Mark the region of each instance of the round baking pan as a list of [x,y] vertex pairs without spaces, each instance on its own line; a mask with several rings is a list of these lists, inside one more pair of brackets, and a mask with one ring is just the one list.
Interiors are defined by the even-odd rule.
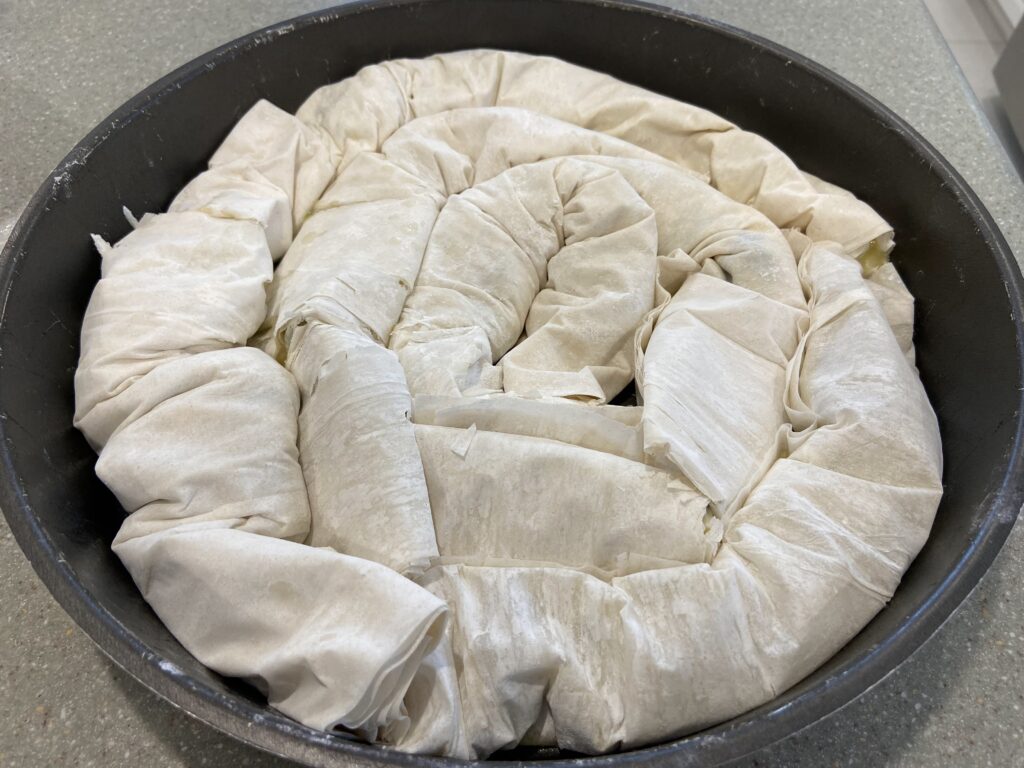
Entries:
[[475,47],[493,47],[553,55],[717,112],[774,142],[805,170],[854,191],[890,221],[898,235],[893,260],[917,300],[916,341],[920,371],[939,418],[945,452],[945,493],[930,538],[888,606],[832,659],[796,686],[751,712],[678,741],[593,759],[549,750],[500,754],[499,758],[577,765],[715,765],[747,754],[805,727],[849,702],[893,671],[948,618],[988,568],[1011,528],[1024,497],[1021,469],[1022,329],[1021,275],[1006,244],[979,200],[947,162],[906,123],[865,93],[824,68],[769,41],[714,22],[643,4],[584,0],[374,0],[314,13],[244,37],[190,62],[123,105],[75,147],[35,194],[11,235],[0,262],[0,504],[22,549],[56,599],[110,657],[149,688],[209,724],[254,745],[309,765],[444,766],[453,761],[398,753],[307,728],[269,709],[254,689],[206,670],[180,646],[151,611],[108,546],[125,514],[94,475],[95,455],[71,424],[81,318],[100,269],[90,232],[115,242],[130,229],[120,209],[159,212],[206,161],[239,117],[260,97],[292,111],[315,89],[381,60]]

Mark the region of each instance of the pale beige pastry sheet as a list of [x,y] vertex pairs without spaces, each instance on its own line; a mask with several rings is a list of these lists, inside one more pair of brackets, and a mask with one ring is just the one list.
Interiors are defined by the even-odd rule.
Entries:
[[[267,694],[270,705],[316,728],[345,727],[373,740],[386,728],[393,739],[404,735],[404,696],[423,659],[440,640],[446,619],[445,604],[390,568],[329,549],[303,545],[311,525],[307,491],[298,456],[299,392],[292,375],[262,351],[243,346],[263,321],[273,265],[269,244],[272,226],[243,212],[233,213],[186,210],[143,218],[136,229],[113,248],[98,240],[104,270],[83,322],[82,353],[76,377],[76,423],[101,452],[96,471],[128,512],[113,547],[158,615],[189,651],[215,671],[248,679]],[[292,117],[263,104],[238,125],[214,160],[229,153],[245,180],[258,171],[276,182],[273,189],[241,186],[245,194],[302,201],[333,172],[326,146],[311,148],[294,137],[314,135]],[[222,194],[226,183],[216,163],[212,173]],[[191,189],[206,189],[203,174]],[[255,154],[246,171],[246,147]]]
[[[98,241],[104,269],[84,320],[74,422],[101,454],[96,470],[130,513],[113,545],[148,601],[183,645],[214,670],[252,680],[279,710],[317,728],[339,727],[407,751],[473,758],[525,743],[596,752],[651,744],[736,715],[775,696],[836,652],[885,604],[927,536],[941,493],[941,449],[936,422],[913,364],[913,300],[886,257],[894,238],[885,220],[849,192],[803,172],[767,141],[707,112],[555,59],[478,49],[377,65],[315,92],[293,117],[261,101],[235,127],[204,173],[185,187],[166,214],[144,216],[135,231],[113,246]],[[637,406],[608,406],[633,381]]]

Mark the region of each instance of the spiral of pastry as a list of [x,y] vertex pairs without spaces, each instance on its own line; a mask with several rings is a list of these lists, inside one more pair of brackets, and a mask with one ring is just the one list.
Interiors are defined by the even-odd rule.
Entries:
[[[273,707],[315,728],[339,728],[410,751],[476,759],[516,745],[550,745],[593,754],[661,741],[731,717],[771,699],[828,659],[883,607],[928,534],[941,494],[941,448],[936,421],[913,363],[913,300],[888,260],[893,231],[869,206],[840,188],[801,172],[777,147],[715,115],[552,58],[476,50],[379,64],[315,92],[293,117],[262,101],[239,122],[209,164],[162,215],[148,215],[114,247],[98,240],[104,270],[85,317],[76,387],[76,423],[100,454],[97,471],[129,513],[113,545],[151,606],[186,648],[215,671],[256,681]],[[632,387],[636,405],[617,404]]]

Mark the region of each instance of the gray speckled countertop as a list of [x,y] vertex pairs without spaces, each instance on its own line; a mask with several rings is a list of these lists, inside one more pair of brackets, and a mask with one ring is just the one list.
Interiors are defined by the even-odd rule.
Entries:
[[[31,194],[74,143],[114,108],[164,73],[211,48],[254,29],[328,4],[311,0],[197,1],[141,0],[0,0],[0,243]],[[744,766],[1024,766],[1024,530],[1018,525],[990,572],[959,612],[896,673],[839,713],[738,765]],[[107,660],[61,610],[34,575],[4,523],[0,523],[0,766],[284,766],[288,764],[235,742],[188,717],[145,690]],[[957,67],[919,0],[681,0],[667,4],[720,19],[778,41],[830,67],[867,90],[917,127],[962,173],[986,203],[1019,258],[1024,257],[1024,188],[1014,175]]]

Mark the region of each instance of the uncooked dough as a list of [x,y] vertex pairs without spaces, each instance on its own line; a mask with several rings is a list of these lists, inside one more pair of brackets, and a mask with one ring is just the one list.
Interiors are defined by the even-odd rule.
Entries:
[[[802,172],[771,143],[707,112],[558,60],[506,52],[474,50],[379,64],[314,92],[294,117],[261,100],[242,118],[200,175],[160,214],[148,214],[115,246],[96,239],[104,266],[83,323],[74,422],[100,454],[96,470],[129,513],[112,545],[154,610],[185,647],[212,670],[254,681],[275,708],[312,727],[344,730],[412,752],[476,759],[523,744],[597,753],[659,742],[732,717],[775,697],[830,657],[885,605],[928,534],[940,498],[942,457],[937,423],[913,364],[913,300],[885,255],[894,247],[890,225],[849,192]],[[637,405],[617,404],[631,386]]]

